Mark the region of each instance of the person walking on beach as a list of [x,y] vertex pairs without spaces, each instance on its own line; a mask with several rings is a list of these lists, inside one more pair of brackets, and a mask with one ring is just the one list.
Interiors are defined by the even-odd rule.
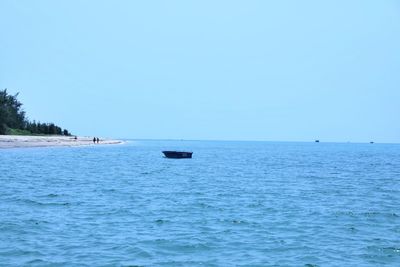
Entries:
[[97,140],[97,144],[99,144],[100,139],[98,137],[96,138]]
[[93,141],[94,145],[96,142],[96,138],[94,136]]

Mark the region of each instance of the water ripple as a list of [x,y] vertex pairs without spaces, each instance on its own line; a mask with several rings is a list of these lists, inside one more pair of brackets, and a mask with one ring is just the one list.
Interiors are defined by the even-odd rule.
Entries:
[[[2,150],[0,156],[0,266],[308,266],[398,266],[400,262],[400,145],[394,145],[243,142],[193,142],[147,141],[130,143],[124,146],[89,148],[47,148]],[[195,151],[193,160],[166,160],[159,152],[166,149],[186,149]]]

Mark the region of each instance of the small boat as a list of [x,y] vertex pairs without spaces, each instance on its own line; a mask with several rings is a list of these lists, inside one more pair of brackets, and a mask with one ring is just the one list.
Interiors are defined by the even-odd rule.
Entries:
[[317,143],[321,142],[319,140],[315,140],[316,144]]
[[192,158],[192,156],[193,152],[188,152],[172,151],[162,151],[166,158],[173,158],[177,159],[186,158]]

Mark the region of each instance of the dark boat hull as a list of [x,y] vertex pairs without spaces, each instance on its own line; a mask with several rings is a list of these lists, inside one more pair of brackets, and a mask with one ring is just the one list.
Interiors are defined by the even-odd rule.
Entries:
[[192,158],[192,156],[193,152],[187,152],[171,151],[162,151],[162,153],[166,156],[164,157],[177,159],[188,158]]

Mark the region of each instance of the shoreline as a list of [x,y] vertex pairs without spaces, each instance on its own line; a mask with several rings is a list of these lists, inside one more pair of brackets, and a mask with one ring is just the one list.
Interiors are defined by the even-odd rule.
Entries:
[[48,147],[70,147],[89,146],[108,145],[112,145],[123,144],[126,142],[119,140],[115,140],[111,139],[101,138],[99,144],[93,144],[93,137],[77,137],[76,141],[73,136],[30,136],[8,135],[0,135],[0,149],[23,148]]

